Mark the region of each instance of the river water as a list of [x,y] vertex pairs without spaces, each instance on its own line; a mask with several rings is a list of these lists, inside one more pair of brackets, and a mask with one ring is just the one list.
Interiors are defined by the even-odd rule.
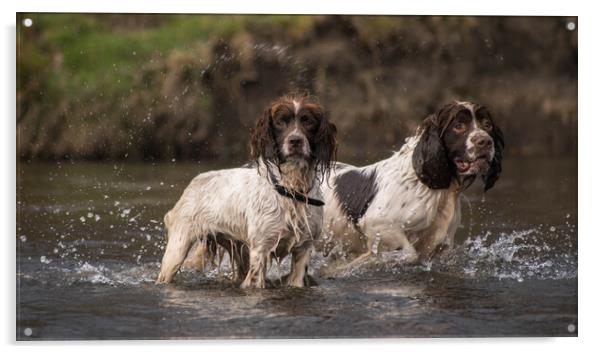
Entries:
[[[320,285],[305,289],[275,288],[260,290],[240,290],[228,282],[228,264],[206,274],[184,271],[177,274],[174,285],[154,286],[164,246],[162,218],[178,199],[183,189],[196,174],[216,166],[172,161],[158,164],[104,163],[38,163],[19,161],[17,173],[17,313],[16,336],[18,340],[223,338],[412,337],[487,336],[577,336],[577,159],[534,159],[505,159],[501,180],[485,196],[477,183],[465,194],[461,227],[456,235],[456,248],[447,256],[428,265],[400,266],[395,253],[383,254],[348,273],[336,274],[327,259],[315,253],[310,270]],[[270,268],[269,275],[275,279],[286,272],[286,263]]]

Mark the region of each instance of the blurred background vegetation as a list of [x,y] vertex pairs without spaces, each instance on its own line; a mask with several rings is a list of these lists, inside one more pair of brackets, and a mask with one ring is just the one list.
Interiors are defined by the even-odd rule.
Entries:
[[[390,155],[390,151],[399,148],[425,116],[452,99],[474,100],[487,106],[505,133],[508,155],[566,156],[577,152],[577,29],[569,29],[577,18],[551,17],[360,16],[176,15],[88,14],[17,14],[17,153],[21,159],[128,160],[159,160],[170,159],[213,160],[236,163],[247,161],[249,132],[257,116],[272,99],[291,90],[305,90],[320,97],[339,129],[339,160],[367,162]],[[21,23],[26,17],[34,22],[30,28]]]

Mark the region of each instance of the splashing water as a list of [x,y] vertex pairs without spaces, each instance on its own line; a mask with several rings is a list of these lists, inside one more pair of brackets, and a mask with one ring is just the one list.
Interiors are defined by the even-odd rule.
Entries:
[[419,271],[446,273],[457,276],[481,279],[512,279],[520,282],[526,279],[572,279],[577,277],[577,249],[568,234],[548,232],[548,230],[558,231],[558,227],[541,227],[502,233],[495,235],[490,232],[467,239],[461,244],[439,258],[430,260],[418,266],[404,265],[407,255],[402,251],[385,252],[377,254],[356,267],[334,272],[331,258],[314,255],[313,268],[317,273],[345,277],[351,277],[375,272],[408,273]]
[[[169,185],[142,180],[139,185],[132,185],[127,179],[123,179],[102,191],[102,198],[96,201],[67,205],[30,203],[27,212],[33,215],[40,212],[47,217],[37,229],[24,229],[18,234],[19,244],[23,251],[32,250],[25,259],[36,265],[29,277],[34,278],[58,270],[67,282],[86,282],[111,285],[133,285],[154,281],[165,245],[163,224],[159,219],[172,202],[161,202],[155,206],[148,203],[145,194],[154,194],[157,202],[172,194]],[[476,206],[465,196],[463,200],[467,206],[464,225],[469,237],[445,255],[418,266],[405,266],[407,254],[402,251],[379,253],[378,248],[381,234],[376,236],[371,249],[373,255],[352,269],[337,270],[348,261],[336,245],[328,258],[316,252],[312,255],[309,273],[319,276],[353,277],[372,272],[408,273],[419,271],[446,273],[475,279],[511,279],[519,281],[526,279],[572,279],[577,277],[576,226],[572,225],[571,213],[562,213],[561,223],[540,224],[533,227],[514,227],[502,224],[486,224],[480,221],[483,215],[491,215],[491,207]],[[181,277],[193,282],[201,278],[217,279],[232,276],[229,261],[226,256],[224,261],[214,270],[196,274],[184,270]],[[267,274],[271,278],[280,278],[290,271],[290,256],[279,262],[274,261]],[[78,177],[70,180],[78,185],[103,184],[98,181],[85,180]],[[36,232],[40,234],[33,243],[30,235]],[[118,194],[131,196],[115,200]],[[21,272],[27,275],[28,267],[22,267]],[[182,184],[187,183],[187,178],[182,178]],[[40,193],[46,193],[47,189],[40,189]]]
[[[462,246],[457,249],[447,264],[456,267],[462,267],[463,273],[473,277],[491,277],[501,279],[509,278],[521,281],[527,278],[548,279],[568,279],[577,277],[576,247],[572,245],[570,239],[558,239],[554,247],[542,236],[546,235],[541,229],[533,228],[521,231],[514,231],[508,234],[502,232],[497,238],[489,231],[485,235],[467,239]],[[562,236],[556,235],[557,239]]]
[[[404,251],[376,253],[353,269],[339,271],[338,267],[350,262],[336,245],[329,257],[313,252],[308,273],[318,281],[318,286],[307,289],[290,289],[279,286],[277,280],[290,272],[290,257],[271,264],[267,276],[277,288],[266,291],[242,291],[232,284],[229,260],[226,256],[219,267],[200,272],[182,269],[171,286],[154,286],[166,242],[162,218],[200,168],[198,164],[123,165],[117,175],[112,166],[75,164],[61,167],[62,184],[57,184],[59,175],[50,184],[45,177],[58,168],[33,165],[23,174],[27,192],[18,203],[20,221],[17,232],[17,281],[19,292],[19,333],[30,327],[33,337],[64,338],[66,332],[72,338],[114,337],[124,324],[130,333],[181,336],[173,324],[186,321],[187,335],[197,335],[219,327],[224,314],[235,319],[237,327],[246,330],[260,323],[266,323],[265,333],[273,333],[274,320],[287,319],[294,323],[305,317],[304,327],[311,328],[322,322],[321,330],[359,325],[357,331],[373,328],[372,334],[416,330],[431,333],[496,333],[567,333],[567,326],[576,324],[577,235],[576,230],[576,209],[562,204],[571,196],[551,195],[555,199],[542,201],[538,190],[534,198],[515,188],[518,184],[500,185],[501,192],[479,205],[479,196],[467,195],[472,203],[465,210],[454,248],[426,265],[404,265]],[[516,319],[516,312],[532,314],[525,319]],[[307,317],[307,309],[314,309],[313,317]],[[40,322],[41,310],[48,315]],[[483,320],[496,326],[483,326]],[[505,300],[510,296],[514,301],[510,304]],[[442,322],[453,326],[438,327]]]
[[[308,274],[320,276],[355,277],[376,272],[385,272],[396,274],[420,271],[442,273],[477,279],[511,279],[521,282],[526,279],[572,279],[577,277],[577,249],[567,237],[558,232],[550,238],[549,228],[543,226],[539,228],[534,228],[495,235],[491,232],[469,238],[449,252],[436,259],[417,266],[404,265],[408,255],[401,251],[374,253],[372,257],[355,267],[347,269],[339,267],[346,262],[323,256],[318,252],[314,252]],[[160,262],[140,262],[140,252],[146,248],[142,244],[140,249],[131,251],[137,256],[134,265],[115,262],[93,262],[67,258],[60,265],[51,263],[51,259],[43,255],[39,262],[49,266],[49,273],[59,272],[66,283],[78,283],[85,282],[115,286],[120,285],[136,285],[153,282],[160,267]],[[203,272],[182,269],[179,281],[194,283],[200,279],[228,280],[233,276],[228,257],[224,257],[217,266],[208,268]],[[271,279],[280,279],[290,271],[290,256],[278,262],[273,260],[266,276]],[[78,250],[73,248],[60,255],[62,259]]]

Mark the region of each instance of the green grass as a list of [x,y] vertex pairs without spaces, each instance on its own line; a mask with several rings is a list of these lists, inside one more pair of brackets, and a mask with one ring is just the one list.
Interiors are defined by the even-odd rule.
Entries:
[[[50,86],[49,89],[63,91],[77,96],[96,95],[101,92],[106,96],[125,94],[132,88],[134,77],[137,69],[149,62],[153,56],[167,56],[173,49],[190,50],[221,38],[227,38],[250,29],[265,27],[299,36],[308,28],[313,18],[306,16],[254,16],[222,15],[156,15],[160,20],[158,24],[141,28],[127,29],[112,26],[107,15],[85,14],[22,14],[19,18],[30,17],[34,24],[30,29],[18,25],[19,38],[26,41],[32,40],[36,43],[21,43],[24,64],[21,68],[27,71],[29,63],[36,70],[46,69]],[[58,70],[48,67],[53,60],[63,61]],[[24,32],[35,32],[36,36]],[[53,58],[48,56],[58,56],[61,58]]]

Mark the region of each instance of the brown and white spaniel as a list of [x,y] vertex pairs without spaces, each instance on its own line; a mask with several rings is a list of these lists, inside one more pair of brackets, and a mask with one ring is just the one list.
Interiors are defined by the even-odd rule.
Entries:
[[364,167],[359,167],[338,163],[328,183],[322,183],[326,204],[322,239],[319,246],[326,255],[339,244],[344,255],[360,255],[346,266],[357,265],[372,254],[381,251],[403,250],[404,260],[409,263],[429,259],[445,248],[453,246],[454,236],[460,220],[460,207],[459,196],[478,177],[483,178],[485,191],[493,187],[501,172],[502,151],[504,147],[503,134],[485,107],[474,103],[466,102],[453,102],[442,107],[434,114],[424,119],[415,136],[406,139],[406,144],[389,158]]
[[157,283],[170,283],[194,244],[198,244],[190,254],[192,261],[203,267],[207,260],[214,260],[216,254],[229,253],[234,277],[242,281],[241,287],[265,287],[266,268],[273,256],[279,259],[292,253],[291,272],[284,280],[285,285],[300,287],[308,284],[307,270],[314,239],[318,238],[321,232],[323,217],[322,197],[320,182],[331,167],[336,147],[336,127],[328,121],[327,113],[314,97],[293,95],[280,98],[270,104],[256,123],[252,136],[252,158],[254,163],[243,167],[202,173],[194,178],[172,210],[165,215],[165,222],[168,232],[168,241]]

